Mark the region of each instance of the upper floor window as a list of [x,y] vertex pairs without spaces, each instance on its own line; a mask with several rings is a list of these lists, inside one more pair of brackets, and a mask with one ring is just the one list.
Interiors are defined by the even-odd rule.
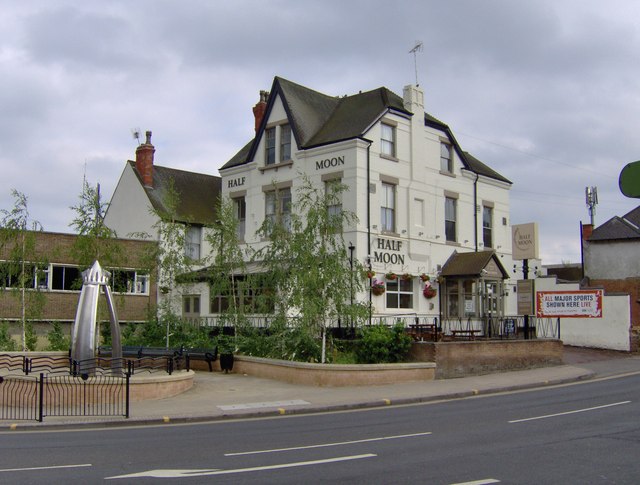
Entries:
[[291,192],[290,188],[284,188],[265,193],[265,216],[273,225],[280,224],[289,231],[291,223]]
[[482,218],[483,230],[483,244],[485,248],[489,248],[493,247],[492,233],[493,221],[493,208],[489,206],[483,206],[483,214]]
[[381,197],[381,231],[395,232],[395,197],[396,186],[392,184],[383,182],[382,184]]
[[275,164],[276,160],[276,128],[272,127],[265,130],[265,165]]
[[246,213],[246,203],[244,197],[238,197],[233,199],[234,215],[237,221],[237,237],[239,241],[244,241],[245,237]]
[[82,287],[82,277],[80,269],[78,267],[68,266],[61,266],[53,265],[51,271],[51,290],[64,290],[68,291],[75,290],[80,290]]
[[390,157],[396,157],[396,148],[395,131],[395,127],[389,124],[381,123],[381,153]]
[[19,288],[24,287],[30,289],[48,289],[48,271],[45,265],[30,263],[25,263],[24,268],[21,262],[2,261],[0,264],[0,288]]
[[454,242],[457,240],[456,233],[457,205],[457,199],[450,197],[445,197],[445,231],[446,241],[450,241]]
[[341,192],[337,188],[341,183],[341,179],[335,178],[336,179],[326,180],[325,183],[325,195],[326,197],[328,214],[330,218],[334,218],[339,217],[342,211],[342,203]]
[[291,126],[287,124],[280,127],[280,156],[279,158],[280,162],[287,161],[291,159]]
[[116,293],[135,294],[149,294],[149,274],[142,272],[138,272],[135,270],[110,269],[111,275],[111,286]]
[[185,256],[193,260],[198,260],[201,256],[201,238],[202,228],[198,226],[189,226],[186,231],[185,236]]
[[440,157],[441,164],[440,171],[448,173],[453,173],[452,148],[450,144],[446,143],[441,143],[441,159]]

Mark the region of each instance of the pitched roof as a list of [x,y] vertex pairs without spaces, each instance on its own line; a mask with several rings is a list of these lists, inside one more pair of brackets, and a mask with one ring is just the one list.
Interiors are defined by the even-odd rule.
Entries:
[[[384,87],[350,96],[334,97],[326,95],[279,77],[275,77],[269,98],[264,119],[255,138],[250,141],[223,166],[221,170],[245,164],[253,159],[270,111],[276,98],[280,96],[292,128],[292,132],[299,148],[306,149],[363,136],[371,125],[375,122],[386,112],[391,110],[409,117],[414,115],[407,110],[401,97]],[[424,112],[424,126],[431,126],[446,132],[454,145],[456,150],[466,169],[479,174],[511,184],[511,182],[474,157],[462,151],[447,124]]]
[[599,241],[622,240],[636,239],[640,238],[640,206],[621,217],[615,216],[600,226],[596,227],[587,241]]
[[458,253],[454,251],[442,268],[440,276],[482,276],[484,270],[492,260],[496,264],[497,268],[504,278],[508,277],[507,273],[496,254],[494,250],[483,250],[485,251]]
[[[176,211],[176,219],[181,222],[200,225],[210,225],[216,222],[216,204],[221,191],[221,177],[153,165],[153,187],[146,187],[141,183],[154,209],[161,213],[170,212],[166,206],[169,190],[172,184],[177,194],[179,201]],[[129,161],[136,175],[140,178],[133,161]]]

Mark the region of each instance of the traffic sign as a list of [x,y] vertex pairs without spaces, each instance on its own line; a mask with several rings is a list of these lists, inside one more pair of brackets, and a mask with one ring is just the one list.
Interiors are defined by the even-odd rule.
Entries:
[[640,161],[636,161],[628,164],[621,171],[619,178],[619,187],[623,195],[632,198],[640,198]]

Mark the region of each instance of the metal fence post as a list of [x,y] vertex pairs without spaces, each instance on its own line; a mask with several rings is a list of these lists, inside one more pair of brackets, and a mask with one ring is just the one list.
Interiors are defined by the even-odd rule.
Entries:
[[130,407],[130,372],[127,372],[125,376],[125,383],[126,387],[125,392],[125,418],[129,418],[130,410],[129,405]]
[[[38,410],[38,421],[41,422],[43,421],[43,410],[44,390],[45,380],[44,373],[40,373],[38,392],[39,397]],[[38,383],[38,379],[36,382]]]

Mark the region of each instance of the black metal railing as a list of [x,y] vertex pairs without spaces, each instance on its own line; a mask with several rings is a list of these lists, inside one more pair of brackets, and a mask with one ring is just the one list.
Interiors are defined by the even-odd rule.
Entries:
[[41,422],[46,416],[120,416],[129,417],[129,403],[130,381],[134,366],[132,362],[119,362],[115,371],[111,364],[105,368],[104,363],[93,358],[88,362],[76,362],[70,359],[46,356],[31,357],[7,354],[0,354],[0,420],[36,420]]

